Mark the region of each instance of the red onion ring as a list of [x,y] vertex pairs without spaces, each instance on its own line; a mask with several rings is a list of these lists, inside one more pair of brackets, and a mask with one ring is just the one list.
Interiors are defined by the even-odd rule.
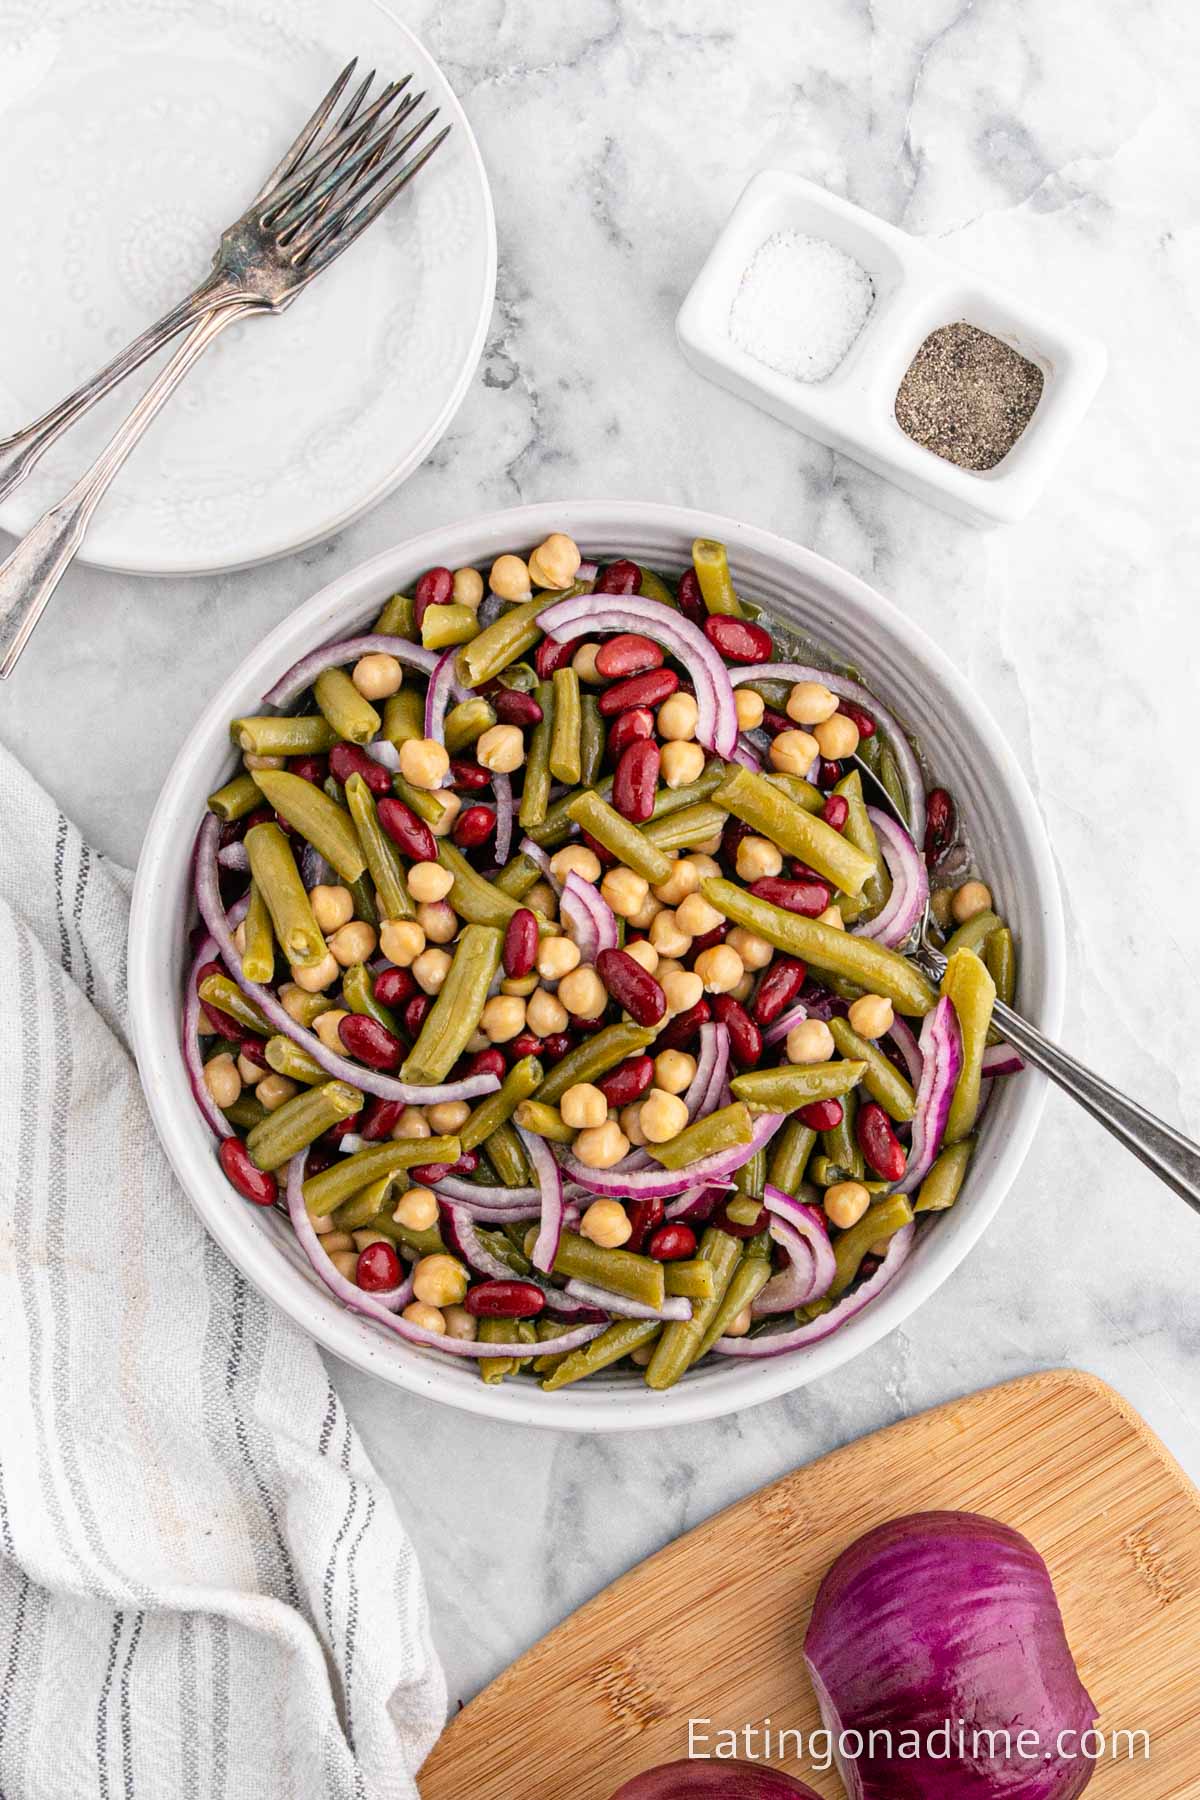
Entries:
[[671,1322],[688,1322],[692,1316],[692,1304],[687,1298],[667,1296],[661,1310],[588,1282],[572,1279],[567,1282],[565,1292],[582,1303],[602,1309],[614,1317]]
[[562,1157],[561,1164],[571,1178],[591,1194],[621,1198],[672,1198],[691,1188],[714,1183],[734,1174],[764,1146],[783,1122],[785,1113],[765,1112],[753,1119],[750,1141],[696,1160],[684,1169],[671,1171],[659,1168],[631,1171],[616,1168],[609,1170],[589,1169],[568,1152]]
[[982,1076],[988,1079],[1022,1072],[1026,1066],[1019,1053],[1010,1045],[1002,1043],[985,1048],[982,1061]]
[[806,1020],[809,1015],[808,1008],[804,1004],[797,1002],[764,1030],[764,1044],[773,1044],[786,1038],[793,1026]]
[[204,1061],[201,1055],[198,1028],[202,1010],[197,985],[199,970],[218,956],[218,944],[209,934],[202,940],[188,972],[182,1023],[182,1049],[189,1082],[198,1107],[213,1133],[222,1139],[234,1135],[234,1129],[210,1095],[204,1077]]
[[830,1335],[859,1313],[889,1285],[909,1255],[916,1226],[911,1224],[898,1231],[890,1240],[887,1252],[876,1271],[864,1282],[840,1300],[826,1313],[794,1330],[748,1338],[724,1337],[716,1340],[713,1349],[723,1355],[747,1358],[772,1358],[811,1345]]
[[894,949],[907,938],[924,914],[929,895],[929,878],[924,858],[906,831],[883,810],[868,806],[866,812],[875,830],[892,883],[891,893],[875,918],[850,928],[858,934]]
[[752,1305],[752,1316],[756,1318],[794,1309],[823,1297],[831,1286],[836,1273],[836,1261],[823,1214],[816,1208],[787,1194],[770,1184],[765,1184],[763,1194],[764,1204],[774,1217],[769,1228],[774,1241],[780,1244],[789,1258],[789,1269],[771,1278]]
[[953,1095],[962,1063],[962,1039],[952,1001],[944,995],[923,1021],[919,1041],[923,1065],[917,1093],[908,1160],[904,1173],[890,1191],[909,1193],[921,1182],[936,1158],[941,1145]]
[[263,696],[263,703],[285,708],[299,698],[325,670],[359,660],[362,656],[375,653],[387,654],[428,676],[433,674],[439,654],[399,636],[370,633],[328,644],[311,651],[290,667]]
[[920,1084],[924,1061],[917,1038],[907,1020],[895,1014],[892,1025],[886,1035],[891,1038],[906,1065],[910,1082],[915,1090]]
[[492,771],[492,784],[496,805],[496,830],[495,851],[498,864],[505,864],[509,859],[515,820],[515,806],[511,781],[507,773]]
[[707,1222],[725,1191],[734,1184],[730,1181],[709,1184],[687,1189],[667,1205],[664,1212],[664,1222]]
[[438,1196],[455,1204],[466,1205],[474,1209],[481,1206],[510,1211],[520,1208],[528,1208],[532,1217],[538,1213],[540,1201],[540,1189],[530,1186],[513,1188],[480,1184],[454,1177],[446,1176],[433,1185]]

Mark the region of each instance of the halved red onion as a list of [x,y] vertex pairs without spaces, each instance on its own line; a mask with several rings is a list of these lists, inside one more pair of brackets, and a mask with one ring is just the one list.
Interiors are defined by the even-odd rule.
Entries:
[[1016,1050],[1010,1045],[1003,1043],[985,1048],[982,1063],[982,1074],[984,1078],[991,1078],[1019,1073],[1025,1068],[1024,1061]]
[[325,670],[357,661],[365,655],[379,653],[391,655],[404,664],[431,676],[438,660],[438,653],[398,636],[371,633],[331,643],[313,650],[290,667],[263,696],[263,703],[285,708],[299,698]]
[[728,673],[734,687],[750,681],[813,682],[823,684],[838,696],[862,707],[885,732],[905,790],[910,834],[919,844],[925,841],[925,787],[919,764],[906,735],[896,719],[871,691],[848,677],[825,670],[796,663],[769,663],[732,668]]
[[638,596],[615,596],[591,594],[557,602],[539,614],[538,623],[545,633],[561,642],[601,634],[626,632],[648,636],[687,668],[695,687],[699,716],[695,737],[702,745],[725,757],[732,757],[737,744],[738,722],[729,672],[718,652],[703,633],[670,607]]
[[765,1029],[763,1036],[765,1044],[773,1044],[785,1039],[790,1031],[795,1025],[805,1021],[809,1015],[809,1010],[805,1004],[797,1002],[783,1013]]
[[563,886],[560,903],[560,917],[568,935],[578,948],[583,962],[593,965],[601,951],[617,948],[618,934],[615,914],[593,885],[571,870]]
[[896,1046],[906,1066],[909,1080],[914,1089],[920,1085],[923,1066],[923,1059],[916,1036],[906,1019],[896,1014],[892,1025],[886,1034]]
[[246,979],[220,895],[216,851],[220,828],[219,821],[210,813],[200,828],[195,859],[195,889],[198,908],[210,935],[214,938],[231,975],[243,992],[257,1005],[276,1030],[302,1046],[329,1075],[376,1096],[415,1105],[474,1098],[496,1091],[500,1084],[497,1077],[486,1073],[427,1088],[401,1082],[328,1050],[321,1039],[291,1018],[272,990]]
[[492,784],[495,801],[496,822],[495,854],[498,863],[502,865],[508,861],[510,853],[515,820],[515,806],[511,781],[508,774],[495,770],[492,774]]
[[795,1309],[821,1298],[828,1292],[836,1273],[836,1261],[823,1214],[816,1208],[769,1184],[763,1190],[764,1205],[774,1216],[769,1228],[772,1237],[784,1250],[789,1260],[788,1269],[772,1277],[753,1304],[752,1317],[761,1317]]
[[692,1318],[692,1304],[685,1297],[667,1296],[661,1309],[656,1309],[648,1305],[589,1282],[573,1279],[567,1282],[565,1292],[577,1300],[604,1310],[615,1317],[670,1322],[686,1322]]
[[918,1046],[923,1062],[905,1174],[893,1185],[893,1191],[911,1193],[923,1179],[939,1152],[962,1061],[962,1038],[952,1001],[944,995],[923,1021]]
[[883,810],[868,806],[866,811],[875,831],[892,883],[891,891],[885,904],[872,919],[851,927],[853,932],[879,942],[889,948],[895,948],[906,939],[923,916],[929,898],[929,877],[924,858],[907,832]]
[[916,1226],[908,1224],[891,1238],[887,1252],[879,1266],[866,1280],[836,1303],[828,1312],[793,1330],[750,1337],[724,1337],[717,1339],[713,1347],[718,1354],[747,1358],[771,1358],[810,1346],[835,1332],[869,1305],[893,1280],[910,1253]]
[[534,1267],[545,1274],[552,1272],[562,1234],[564,1203],[562,1177],[548,1143],[544,1138],[517,1127],[519,1137],[540,1190],[540,1226],[530,1259]]
[[569,1152],[564,1153],[560,1163],[571,1178],[591,1194],[624,1198],[672,1198],[690,1188],[714,1183],[734,1174],[766,1144],[778,1129],[786,1114],[765,1111],[753,1119],[750,1141],[696,1160],[683,1169],[669,1170],[658,1168],[632,1171],[619,1169],[603,1170],[588,1168]]
[[201,1010],[197,986],[199,970],[218,956],[219,946],[210,934],[202,940],[187,974],[182,1026],[182,1049],[190,1086],[199,1109],[213,1132],[222,1139],[233,1135],[233,1128],[210,1094],[204,1078],[204,1065],[198,1032]]

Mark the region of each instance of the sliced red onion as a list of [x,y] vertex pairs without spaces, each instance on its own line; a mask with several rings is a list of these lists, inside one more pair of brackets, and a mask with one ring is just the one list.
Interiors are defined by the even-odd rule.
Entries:
[[593,965],[598,955],[604,950],[616,948],[618,943],[616,917],[593,884],[585,880],[572,870],[563,886],[560,904],[560,917],[568,935],[580,951],[582,962]]
[[[724,1086],[729,1060],[729,1036],[727,1027],[718,1023],[707,1023],[700,1028],[696,1072],[682,1098],[688,1110],[689,1122],[707,1115],[716,1105]],[[624,1157],[616,1167],[622,1173],[657,1166],[647,1150],[639,1147]]]
[[530,1259],[534,1267],[547,1275],[551,1273],[557,1256],[563,1227],[564,1198],[561,1173],[548,1144],[544,1138],[518,1127],[518,1134],[539,1187],[541,1200],[539,1232]]
[[793,1330],[750,1337],[723,1337],[716,1340],[713,1349],[723,1355],[751,1358],[771,1358],[798,1350],[820,1341],[840,1328],[859,1313],[889,1285],[909,1256],[916,1227],[912,1223],[895,1233],[879,1266],[866,1280],[836,1303],[828,1312]]
[[359,1133],[347,1133],[338,1141],[338,1149],[341,1154],[355,1154],[363,1148],[366,1141]]
[[807,1006],[798,1002],[788,1009],[766,1028],[763,1035],[765,1044],[773,1044],[784,1039],[795,1025],[805,1021],[809,1015]]
[[920,1085],[923,1066],[923,1059],[916,1036],[906,1019],[897,1014],[887,1035],[896,1046],[906,1066],[909,1080],[914,1089]]
[[984,1078],[991,1078],[1019,1073],[1024,1070],[1025,1064],[1018,1052],[1010,1045],[1003,1043],[985,1048],[982,1061],[982,1074]]
[[750,1141],[699,1159],[681,1170],[650,1169],[631,1171],[619,1169],[603,1170],[588,1168],[567,1151],[562,1158],[562,1166],[572,1179],[591,1194],[621,1198],[673,1198],[688,1189],[721,1181],[734,1174],[767,1143],[783,1121],[785,1113],[763,1112],[753,1119]]
[[[528,1357],[529,1346],[518,1342],[486,1343],[457,1339],[427,1331],[380,1305],[376,1296],[367,1294],[341,1276],[323,1250],[304,1203],[303,1184],[307,1152],[303,1152],[289,1162],[286,1193],[288,1214],[298,1241],[322,1283],[353,1312],[375,1320],[409,1342],[453,1356],[471,1359],[487,1359],[498,1355]],[[600,1323],[588,1323],[555,1340],[555,1350],[565,1352],[582,1346],[606,1328]],[[512,1270],[506,1269],[504,1279],[512,1279]]]
[[211,934],[202,940],[188,972],[182,1023],[182,1048],[190,1086],[198,1106],[210,1128],[220,1139],[233,1135],[233,1128],[210,1094],[204,1078],[204,1062],[201,1054],[198,1028],[201,1016],[201,1008],[197,986],[199,969],[217,957],[219,946]]
[[595,582],[599,572],[599,565],[595,562],[584,559],[580,564],[574,579],[580,582]]
[[846,676],[796,663],[769,663],[743,666],[729,670],[730,680],[734,688],[750,681],[815,682],[825,686],[840,697],[860,706],[873,718],[886,735],[905,790],[909,830],[916,842],[923,843],[925,832],[925,790],[921,769],[907,737],[896,719],[870,690]]
[[497,1077],[486,1073],[435,1086],[422,1087],[400,1081],[329,1051],[319,1037],[292,1019],[272,990],[246,979],[220,896],[216,850],[220,826],[214,815],[209,814],[200,829],[195,862],[195,892],[200,913],[238,987],[257,1005],[275,1029],[303,1047],[329,1075],[376,1096],[412,1104],[433,1104],[443,1101],[475,1098],[496,1091],[500,1084]]
[[850,929],[858,935],[873,939],[890,948],[895,948],[907,938],[923,916],[929,897],[929,878],[924,858],[907,832],[883,810],[868,806],[866,812],[875,830],[892,883],[888,899],[875,917]]
[[339,641],[315,649],[290,667],[263,696],[263,703],[285,709],[301,696],[325,670],[357,661],[365,655],[379,653],[391,655],[404,664],[431,676],[438,660],[438,654],[399,636],[373,633]]
[[789,1260],[789,1268],[769,1280],[752,1306],[752,1316],[757,1318],[795,1309],[823,1297],[831,1285],[836,1273],[836,1261],[823,1214],[819,1210],[767,1183],[763,1191],[764,1204],[774,1216],[769,1228],[773,1239],[783,1248]]
[[303,885],[310,892],[314,886],[332,884],[338,879],[328,861],[311,845],[305,844],[301,850],[298,867]]
[[944,995],[923,1021],[919,1042],[923,1063],[906,1169],[891,1191],[910,1193],[919,1185],[935,1160],[941,1145],[953,1095],[962,1063],[962,1039],[952,1001]]
[[484,1185],[446,1175],[434,1185],[439,1198],[471,1207],[484,1206],[499,1209],[529,1208],[536,1215],[540,1205],[540,1189],[532,1186],[510,1188],[496,1185]]
[[395,773],[400,767],[399,751],[394,743],[387,739],[379,737],[366,746],[366,752],[371,759],[390,772]]
[[[452,648],[445,651],[438,659],[428,681],[424,713],[424,736],[444,746],[444,733],[445,717],[452,695],[456,698],[466,698],[466,691],[456,682],[454,673],[456,650]],[[450,778],[448,773],[442,779],[440,786],[447,785]]]
[[517,847],[539,870],[542,876],[551,886],[557,895],[562,895],[564,885],[553,872],[549,853],[530,838],[524,836]]
[[591,594],[557,602],[539,614],[538,623],[546,634],[562,642],[596,634],[632,632],[650,637],[686,667],[694,683],[699,713],[696,735],[698,742],[722,756],[731,757],[737,745],[738,723],[729,670],[705,634],[669,606],[637,596],[615,596]]
[[223,869],[239,873],[249,872],[249,854],[244,842],[239,840],[222,847],[218,853],[218,862]]
[[441,1207],[441,1229],[449,1248],[478,1273],[490,1279],[508,1281],[514,1279],[513,1268],[489,1249],[478,1236],[476,1219],[467,1209],[451,1203]]
[[732,1182],[727,1181],[687,1189],[665,1207],[664,1220],[670,1222],[707,1222]]
[[761,771],[763,764],[762,757],[745,733],[740,733],[730,759],[755,772]]
[[509,860],[515,820],[515,806],[511,781],[507,773],[496,771],[492,775],[492,784],[496,807],[496,831],[495,850],[497,861],[502,865]]
[[686,1298],[670,1296],[665,1299],[663,1307],[659,1309],[596,1285],[572,1278],[566,1285],[566,1293],[585,1304],[595,1306],[617,1317],[668,1322],[686,1322],[692,1318],[692,1304]]

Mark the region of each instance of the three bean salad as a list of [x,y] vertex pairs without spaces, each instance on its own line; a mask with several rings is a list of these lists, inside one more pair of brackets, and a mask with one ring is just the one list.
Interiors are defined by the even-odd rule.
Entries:
[[[557,532],[527,555],[502,554],[488,570],[434,568],[387,602],[371,630],[307,654],[264,697],[262,714],[231,721],[240,768],[210,799],[195,851],[196,930],[182,1023],[187,1070],[228,1180],[248,1202],[282,1208],[317,1275],[349,1307],[420,1347],[475,1361],[486,1383],[528,1371],[550,1391],[620,1363],[663,1390],[704,1359],[791,1354],[837,1330],[895,1278],[922,1219],[957,1200],[992,1080],[1021,1066],[990,1028],[993,999],[1014,994],[1014,941],[966,858],[947,790],[930,789],[901,726],[869,691],[840,672],[782,659],[755,606],[735,591],[723,545],[701,539],[677,584],[625,558],[599,568]],[[939,991],[907,952],[926,913],[949,961]]]

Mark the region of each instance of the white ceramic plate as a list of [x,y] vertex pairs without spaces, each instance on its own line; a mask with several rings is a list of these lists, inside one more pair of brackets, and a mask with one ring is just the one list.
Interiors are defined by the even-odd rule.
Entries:
[[[378,501],[424,459],[450,423],[478,363],[495,293],[495,222],[485,173],[470,126],[440,70],[416,38],[373,0],[5,0],[0,16],[0,208],[6,241],[0,295],[0,437],[41,414],[186,293],[206,271],[220,230],[240,212],[351,54],[389,79],[409,72],[454,129],[430,164],[378,222],[282,316],[251,319],[228,330],[197,365],[123,470],[88,531],[81,560],[133,573],[199,573],[246,566],[323,539]],[[122,419],[149,376],[138,373],[47,453],[25,484],[0,507],[0,527],[21,533],[64,492]]]
[[1021,960],[1021,1004],[1028,1017],[1053,1035],[1061,1025],[1066,958],[1061,900],[1045,828],[1017,762],[994,721],[957,670],[923,633],[865,583],[801,546],[717,515],[649,503],[544,503],[443,527],[394,548],[332,582],[273,631],[217,693],[192,732],[169,775],[148,829],[133,896],[129,959],[131,1012],[141,1076],[158,1130],[181,1181],[213,1235],[248,1278],[332,1353],[388,1381],[460,1408],[522,1423],[598,1432],[646,1428],[715,1417],[781,1394],[839,1367],[901,1323],[959,1264],[991,1220],[1021,1165],[1042,1112],[1045,1083],[1031,1072],[997,1083],[963,1198],[921,1233],[914,1252],[886,1293],[839,1332],[799,1354],[755,1362],[713,1358],[667,1393],[656,1394],[629,1377],[599,1377],[549,1395],[525,1380],[485,1386],[474,1367],[411,1346],[342,1307],[316,1279],[281,1215],[245,1204],[220,1173],[211,1136],[192,1098],[179,1049],[180,999],[192,906],[189,852],[209,793],[231,772],[228,719],[253,709],[278,676],[309,649],[364,627],[387,597],[434,565],[488,565],[502,550],[531,548],[555,528],[567,531],[598,561],[627,555],[666,572],[686,567],[697,535],[723,539],[740,589],[862,671],[863,678],[913,731],[934,774],[952,786],[987,877],[1015,931]]

